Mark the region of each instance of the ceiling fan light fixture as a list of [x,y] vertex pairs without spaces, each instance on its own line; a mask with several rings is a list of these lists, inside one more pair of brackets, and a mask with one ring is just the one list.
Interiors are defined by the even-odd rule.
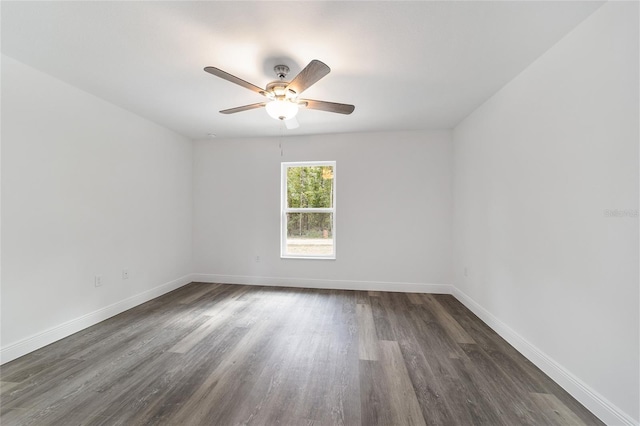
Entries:
[[266,108],[268,115],[277,120],[288,120],[296,116],[298,110],[298,106],[290,101],[284,100],[275,100],[266,104],[265,108]]

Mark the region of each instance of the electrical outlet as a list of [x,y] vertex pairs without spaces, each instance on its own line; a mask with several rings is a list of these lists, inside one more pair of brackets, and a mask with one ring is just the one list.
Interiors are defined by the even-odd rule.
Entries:
[[256,263],[260,263],[261,260],[259,255],[256,255],[255,257],[255,261]]
[[469,273],[468,267],[464,267],[464,276],[467,277],[468,277],[468,273]]
[[129,279],[129,271],[126,269],[122,271],[122,279],[125,280]]
[[103,284],[102,277],[97,275],[94,278],[94,286],[97,287],[101,287]]

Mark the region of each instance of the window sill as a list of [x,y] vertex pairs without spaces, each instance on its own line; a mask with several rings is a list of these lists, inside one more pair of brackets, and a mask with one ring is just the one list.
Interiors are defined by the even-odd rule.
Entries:
[[285,255],[281,255],[280,258],[283,259],[294,259],[313,260],[336,260],[336,256],[305,256]]

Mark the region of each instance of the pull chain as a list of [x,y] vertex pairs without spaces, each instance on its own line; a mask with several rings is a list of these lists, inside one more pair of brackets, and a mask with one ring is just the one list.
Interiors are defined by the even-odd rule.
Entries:
[[280,129],[279,142],[280,156],[283,157],[283,149],[282,144],[283,140],[284,128],[284,122],[282,121],[280,121]]

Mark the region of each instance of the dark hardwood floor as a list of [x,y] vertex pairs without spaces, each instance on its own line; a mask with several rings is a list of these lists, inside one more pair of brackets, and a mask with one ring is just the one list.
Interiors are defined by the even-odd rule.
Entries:
[[467,309],[452,296],[243,286],[193,283],[2,366],[0,425],[13,425],[299,425],[593,425],[602,423]]

